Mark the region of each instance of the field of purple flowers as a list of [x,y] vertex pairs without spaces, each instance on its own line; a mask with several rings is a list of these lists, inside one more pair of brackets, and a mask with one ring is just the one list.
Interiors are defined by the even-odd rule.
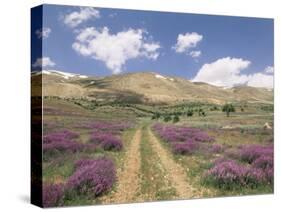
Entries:
[[[121,199],[125,202],[130,202],[135,198],[139,200],[148,201],[176,199],[199,197],[208,197],[249,194],[273,193],[273,177],[274,170],[273,153],[273,139],[272,130],[262,130],[262,124],[266,121],[270,121],[272,117],[268,115],[248,118],[247,116],[234,116],[227,118],[220,112],[208,112],[208,116],[181,117],[180,122],[169,124],[160,120],[153,120],[149,117],[133,116],[129,112],[127,107],[123,107],[120,116],[120,111],[113,107],[107,106],[102,109],[98,107],[94,110],[86,110],[79,106],[61,101],[48,102],[44,117],[43,130],[43,202],[45,207],[65,206],[107,203],[116,203]],[[175,162],[169,167],[182,168],[181,187],[186,188],[185,184],[194,189],[196,195],[180,196],[175,186],[180,181],[170,177],[175,173],[173,168],[167,173],[167,161],[163,160],[163,152],[152,146],[153,142],[157,142],[167,153],[167,157]],[[140,141],[130,157],[126,154],[134,140]],[[127,161],[132,161],[131,167],[140,167],[140,169],[123,168]],[[125,175],[120,179],[120,170]],[[174,110],[167,106],[166,111]],[[223,126],[231,126],[228,130]],[[139,136],[135,136],[137,131],[139,131]],[[132,198],[127,198],[128,192]],[[131,183],[124,186],[127,181]],[[152,139],[152,134],[157,139]]]
[[214,142],[215,138],[211,137],[205,132],[197,128],[183,127],[172,125],[154,124],[153,128],[162,140],[168,143],[170,147],[172,152],[175,154],[189,155],[194,153],[201,149],[208,144],[211,148],[210,147],[210,151],[220,151],[222,147],[218,145],[209,145]]
[[[215,188],[222,192],[218,192],[225,194],[224,192],[237,190],[241,189],[246,192],[252,190],[263,190],[264,187],[266,191],[273,189],[273,175],[274,171],[273,160],[273,145],[270,141],[263,144],[249,144],[233,146],[225,144],[217,143],[215,138],[208,135],[208,133],[200,129],[195,128],[160,124],[158,123],[153,126],[154,131],[167,146],[174,155],[177,160],[184,161],[184,165],[190,168],[188,164],[195,160],[199,164],[203,164],[199,169],[197,165],[198,173],[194,170],[190,171],[195,175],[199,175],[201,185]],[[196,165],[192,167],[196,170]]]
[[69,205],[87,203],[92,201],[96,198],[111,190],[116,181],[116,157],[113,157],[112,154],[118,154],[123,148],[122,134],[127,130],[131,128],[132,124],[124,124],[116,122],[96,121],[78,126],[87,131],[88,136],[86,140],[81,139],[78,127],[71,130],[58,127],[52,123],[45,122],[46,129],[43,136],[43,188],[43,203],[44,207],[49,207]]

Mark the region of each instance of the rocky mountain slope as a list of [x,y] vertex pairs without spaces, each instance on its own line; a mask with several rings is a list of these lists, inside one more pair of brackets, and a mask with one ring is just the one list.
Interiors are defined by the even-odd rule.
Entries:
[[42,82],[43,88],[43,95],[46,96],[73,97],[78,98],[82,97],[102,101],[119,101],[132,102],[155,103],[173,103],[185,101],[199,102],[206,102],[218,104],[223,104],[228,101],[240,101],[257,102],[272,103],[273,99],[273,91],[265,88],[258,88],[243,86],[231,88],[226,88],[214,86],[206,83],[193,82],[183,78],[175,77],[165,76],[152,72],[141,72],[116,75],[100,78],[68,73],[57,71],[44,71],[40,72],[32,72],[32,82],[33,90],[32,95],[38,95]]

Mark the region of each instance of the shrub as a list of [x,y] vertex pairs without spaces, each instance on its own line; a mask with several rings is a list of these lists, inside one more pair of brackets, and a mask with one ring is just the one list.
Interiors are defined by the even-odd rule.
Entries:
[[231,112],[235,112],[235,109],[233,105],[231,104],[226,104],[222,107],[222,111],[225,112],[226,112],[226,116],[229,117],[230,113]]
[[233,160],[220,159],[220,160],[215,161],[214,165],[210,170],[206,171],[204,175],[206,182],[210,183],[217,187],[227,189],[232,189],[237,186],[252,187],[256,187],[259,185],[266,183],[270,184],[273,180],[273,169],[269,169],[265,171],[259,168],[242,165]]
[[253,167],[258,168],[264,169],[273,168],[273,157],[268,155],[263,155],[259,157],[255,160],[254,159],[253,166]]
[[201,131],[193,135],[193,137],[196,141],[203,142],[213,142],[214,140],[214,138],[209,136],[207,133]]
[[81,160],[75,164],[76,169],[73,175],[69,177],[68,182],[67,180],[66,188],[68,192],[73,192],[79,194],[89,194],[95,197],[102,194],[102,193],[106,192],[112,187],[116,180],[116,172],[114,164],[111,160],[104,158],[100,158],[98,159],[86,159],[85,161]]
[[175,123],[179,122],[180,120],[179,116],[175,115],[177,116],[174,116],[173,121]]
[[273,167],[271,168],[267,168],[264,170],[266,181],[270,184],[274,183],[273,182],[274,176],[274,168]]
[[171,116],[167,115],[164,117],[164,122],[168,122],[172,120]]
[[188,110],[187,113],[188,118],[189,117],[193,116],[193,110]]
[[62,141],[68,139],[66,140],[71,140],[79,137],[79,135],[78,134],[68,130],[62,130],[62,131],[50,133],[44,136],[43,138],[43,142],[46,143],[51,143],[55,141]]
[[151,119],[153,120],[156,119],[158,120],[161,116],[160,113],[154,113]]
[[250,169],[249,167],[245,176],[245,180],[246,184],[252,186],[250,187],[255,187],[261,184],[266,182],[266,178],[265,173],[262,169],[254,168],[255,167],[250,167]]
[[62,204],[62,200],[64,193],[63,185],[61,184],[45,184],[47,185],[43,185],[43,206],[46,207],[51,207],[58,206]]
[[216,162],[215,166],[208,170],[205,174],[206,178],[214,184],[215,186],[229,189],[230,188],[235,184],[245,184],[243,177],[246,173],[246,171],[243,166],[238,165],[235,161],[230,160],[226,161]]
[[59,142],[54,142],[47,144],[43,144],[43,149],[44,153],[51,152],[61,152],[65,151],[76,152],[83,149],[84,145],[73,141],[61,141]]
[[240,156],[241,160],[246,162],[251,163],[257,159],[258,158],[262,156],[268,156],[273,158],[273,146],[271,145],[266,146],[256,145],[249,145],[251,146],[246,146],[242,148],[240,152]]
[[90,142],[91,142],[95,144],[99,145],[105,150],[121,150],[122,148],[122,143],[120,139],[116,137],[109,133],[101,132],[95,132],[91,135]]
[[211,137],[206,133],[198,129],[194,128],[185,127],[171,126],[167,126],[159,124],[155,124],[153,128],[159,135],[161,138],[168,142],[183,142],[187,140],[188,139],[192,139],[199,142],[210,142],[214,141],[214,138]]
[[95,122],[85,123],[81,125],[82,124],[77,125],[77,127],[82,128],[80,127],[85,128],[92,129],[99,132],[109,132],[109,133],[118,135],[123,132],[123,131],[132,127],[133,125],[132,123],[116,122],[109,122],[101,121],[97,121]]
[[198,143],[194,142],[196,141],[190,140],[188,141],[187,141],[183,143],[173,143],[172,148],[174,153],[177,154],[183,154],[183,155],[187,154],[191,154],[195,152],[198,148],[199,147]]
[[76,142],[73,139],[77,138],[79,135],[75,133],[68,130],[63,130],[63,131],[51,133],[44,136],[43,139],[43,149],[44,153],[68,151],[75,152],[80,150],[83,149],[84,145]]
[[214,144],[210,146],[209,151],[213,153],[219,153],[223,152],[224,149],[222,145],[218,144]]
[[102,143],[101,145],[104,150],[114,150],[118,151],[122,149],[123,146],[120,140],[116,138],[115,139],[109,140],[107,140],[103,142]]

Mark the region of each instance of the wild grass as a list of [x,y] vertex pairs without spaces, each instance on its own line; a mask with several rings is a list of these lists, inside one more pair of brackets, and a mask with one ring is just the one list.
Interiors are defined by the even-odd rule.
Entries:
[[176,192],[174,188],[170,184],[169,180],[167,178],[167,174],[164,168],[161,163],[157,153],[152,150],[147,131],[147,124],[143,130],[142,141],[140,149],[141,155],[141,192],[140,194],[144,200],[148,201],[157,200],[167,200],[172,199],[176,196]]

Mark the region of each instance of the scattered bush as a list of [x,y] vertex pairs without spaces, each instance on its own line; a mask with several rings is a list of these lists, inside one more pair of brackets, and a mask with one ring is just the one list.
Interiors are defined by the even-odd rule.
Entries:
[[172,120],[171,116],[167,115],[164,117],[164,122],[168,122]]
[[220,109],[216,106],[214,106],[210,108],[210,111],[218,111]]
[[231,160],[227,160],[229,161],[225,161],[217,162],[212,168],[206,172],[206,177],[210,178],[215,182],[217,186],[222,187],[229,187],[233,184],[244,184],[243,179],[244,181],[243,177],[246,173],[246,171],[243,166],[238,165],[235,161]]
[[232,189],[237,186],[242,186],[255,187],[265,182],[266,180],[266,175],[261,169],[253,168],[243,165],[237,163],[236,161],[232,160],[224,160],[219,162],[218,162],[210,169],[206,172],[205,172],[204,176],[207,183],[211,183],[213,185],[220,188],[228,189]]
[[73,175],[69,177],[66,185],[66,189],[69,194],[73,193],[91,195],[95,197],[100,195],[103,193],[108,191],[112,187],[116,180],[116,172],[114,164],[111,160],[104,158],[95,159],[91,160],[87,159],[85,161],[81,160],[75,164],[76,169]]
[[122,149],[122,143],[120,139],[114,136],[108,132],[107,133],[103,132],[100,132],[96,131],[91,135],[90,142],[91,142],[95,144],[99,145],[105,150],[116,150],[118,151]]
[[225,112],[226,112],[226,116],[229,117],[230,113],[231,112],[235,112],[235,109],[233,105],[231,104],[226,104],[222,107],[222,111]]
[[188,118],[189,117],[193,116],[193,110],[188,110],[187,113]]
[[263,170],[268,169],[272,169],[273,167],[273,157],[271,156],[266,155],[262,155],[256,159],[253,163],[253,165],[252,163],[253,167],[258,168],[265,169]]
[[78,138],[80,136],[76,133],[72,132],[68,130],[64,130],[62,131],[51,133],[48,134],[43,137],[43,152],[46,153],[62,152],[65,151],[76,152],[84,148],[84,145],[75,141],[74,139]]
[[168,125],[156,124],[152,127],[161,138],[162,139],[167,142],[170,143],[172,150],[174,154],[191,154],[195,152],[199,147],[199,143],[212,142],[215,140],[212,137],[208,136],[208,134],[199,129],[187,127],[183,127],[172,125]]
[[84,145],[71,140],[67,141],[68,140],[64,140],[60,141],[55,141],[50,143],[44,144],[43,145],[43,152],[46,153],[62,152],[65,151],[76,152],[82,150],[84,147]]
[[198,143],[192,140],[188,140],[190,141],[187,141],[183,143],[173,143],[172,146],[173,152],[176,154],[184,154],[182,155],[190,154],[194,153],[198,148],[199,147]]
[[154,120],[156,119],[157,120],[161,117],[160,113],[154,113],[151,119]]
[[107,140],[101,143],[101,147],[105,150],[109,151],[111,150],[120,151],[123,147],[122,143],[119,139],[115,138],[116,139],[108,140]]
[[240,154],[240,159],[243,161],[250,163],[254,162],[257,159],[262,156],[268,156],[273,158],[273,146],[271,145],[266,146],[256,145],[251,145],[249,146],[245,146],[241,149]]
[[93,122],[81,124],[80,124],[75,127],[81,128],[92,129],[95,131],[104,132],[108,132],[115,135],[119,135],[125,130],[129,129],[133,127],[133,124],[128,122],[111,122],[99,121],[95,121],[97,122]]
[[62,130],[62,131],[50,133],[46,135],[43,137],[43,141],[45,144],[54,142],[59,141],[70,140],[78,138],[79,136],[78,134],[68,130]]
[[58,206],[62,204],[62,201],[64,193],[63,185],[61,184],[45,184],[47,185],[43,185],[43,206],[46,207],[53,207]]
[[180,120],[179,116],[175,115],[177,116],[174,116],[173,121],[173,123],[176,123],[180,121]]
[[209,149],[210,152],[213,153],[220,153],[224,151],[224,147],[222,145],[218,144],[212,144]]
[[199,129],[196,128],[184,127],[169,125],[154,124],[153,128],[162,139],[170,143],[171,142],[183,142],[187,140],[187,139],[191,139],[198,142],[213,142],[215,138],[208,136],[208,134]]

